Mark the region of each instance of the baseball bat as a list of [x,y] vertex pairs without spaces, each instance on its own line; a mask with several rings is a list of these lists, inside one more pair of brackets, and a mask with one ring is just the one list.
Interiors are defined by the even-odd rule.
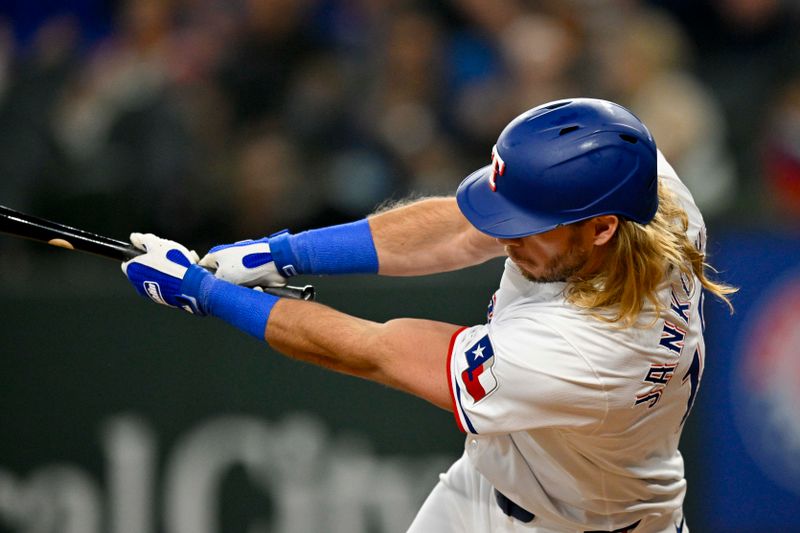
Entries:
[[[129,243],[20,212],[0,205],[0,232],[37,241],[44,242],[57,247],[85,252],[99,256],[120,261],[126,261],[145,253]],[[263,291],[277,296],[303,300],[315,300],[315,290],[313,286],[309,285],[302,287],[288,286],[281,287],[264,287]]]

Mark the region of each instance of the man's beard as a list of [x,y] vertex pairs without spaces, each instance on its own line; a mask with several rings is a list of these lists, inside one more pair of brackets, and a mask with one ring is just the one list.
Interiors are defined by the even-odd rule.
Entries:
[[522,275],[529,281],[543,283],[567,281],[580,271],[584,267],[588,260],[589,256],[589,251],[580,248],[579,235],[575,232],[570,236],[568,249],[563,253],[556,256],[550,259],[545,266],[544,270],[541,274],[535,275],[519,266]]

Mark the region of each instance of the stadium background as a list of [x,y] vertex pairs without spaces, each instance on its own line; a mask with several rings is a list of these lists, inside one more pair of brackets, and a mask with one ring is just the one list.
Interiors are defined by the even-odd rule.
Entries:
[[[503,124],[521,111],[551,99],[579,95],[610,98],[630,107],[650,126],[661,148],[696,195],[710,225],[710,253],[723,278],[742,287],[733,319],[716,302],[707,302],[708,348],[703,386],[682,442],[689,486],[686,510],[693,532],[800,531],[800,361],[797,356],[800,309],[800,5],[790,0],[617,1],[201,0],[35,1],[0,1],[0,204],[121,238],[132,230],[151,231],[204,251],[212,244],[355,219],[387,198],[451,193],[464,175],[488,161],[488,152]],[[0,250],[0,532],[127,533],[391,532],[404,530],[441,469],[460,454],[462,439],[449,414],[398,393],[283,359],[224,325],[153,307],[135,296],[114,264],[2,237]],[[312,279],[323,302],[373,320],[408,315],[467,323],[481,322],[501,268],[496,261],[468,271],[419,279]]]

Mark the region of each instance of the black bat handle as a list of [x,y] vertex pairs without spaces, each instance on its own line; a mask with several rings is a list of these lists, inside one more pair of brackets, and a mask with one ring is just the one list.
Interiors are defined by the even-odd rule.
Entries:
[[[122,261],[127,261],[145,253],[126,242],[16,211],[10,208],[0,205],[0,232],[51,244],[60,247],[94,254],[99,256]],[[294,287],[289,285],[278,288],[263,288],[265,292],[281,297],[305,300],[313,300],[315,296],[314,286]]]
[[[293,286],[287,285],[282,287],[260,287],[264,292],[279,297],[308,301],[312,301],[316,298],[315,289],[312,285],[301,286]],[[117,247],[120,254],[121,261],[127,261],[145,253],[141,250],[131,245]],[[210,268],[206,270],[212,271]]]

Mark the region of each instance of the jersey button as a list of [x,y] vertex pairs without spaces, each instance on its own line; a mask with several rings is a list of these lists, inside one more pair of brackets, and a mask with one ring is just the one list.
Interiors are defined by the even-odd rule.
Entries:
[[478,440],[473,438],[469,440],[469,447],[470,451],[477,451],[479,446]]

